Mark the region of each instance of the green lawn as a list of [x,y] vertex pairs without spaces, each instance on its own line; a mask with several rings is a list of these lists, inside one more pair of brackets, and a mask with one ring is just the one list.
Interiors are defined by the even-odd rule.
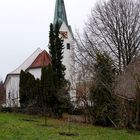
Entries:
[[[106,128],[91,126],[93,125],[79,124],[71,125],[71,132],[75,132],[80,134],[77,136],[63,136],[59,135],[59,132],[68,131],[68,124],[65,122],[52,119],[48,119],[48,126],[47,127],[42,125],[44,120],[42,118],[27,116],[28,115],[16,114],[0,113],[0,140],[140,140],[140,133],[131,133],[126,130],[115,130],[111,128]],[[26,121],[22,119],[32,119],[36,121]]]

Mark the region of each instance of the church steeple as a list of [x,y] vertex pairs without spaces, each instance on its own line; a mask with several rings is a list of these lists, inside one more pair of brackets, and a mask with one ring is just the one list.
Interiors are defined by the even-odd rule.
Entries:
[[64,0],[56,0],[55,11],[54,15],[54,19],[53,24],[55,25],[58,21],[59,26],[61,26],[64,21],[65,23],[68,27],[68,24],[66,12],[65,7]]

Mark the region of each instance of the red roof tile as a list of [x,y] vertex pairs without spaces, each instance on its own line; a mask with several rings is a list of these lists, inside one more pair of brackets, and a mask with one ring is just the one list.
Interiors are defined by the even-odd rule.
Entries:
[[48,54],[46,50],[45,50],[41,52],[30,66],[28,69],[32,68],[36,68],[46,66],[51,63],[51,58],[49,54]]

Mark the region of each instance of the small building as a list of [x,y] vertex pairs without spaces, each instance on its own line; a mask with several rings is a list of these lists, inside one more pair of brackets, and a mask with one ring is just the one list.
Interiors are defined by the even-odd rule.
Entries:
[[29,56],[17,69],[12,72],[8,74],[7,75],[4,83],[6,91],[6,106],[9,107],[20,106],[19,99],[19,88],[20,74],[21,70],[23,70],[31,73],[36,79],[39,78],[40,80],[41,76],[41,68],[44,66],[46,66],[51,63],[51,60],[50,55],[44,50],[43,52],[41,49],[37,49],[34,53]]

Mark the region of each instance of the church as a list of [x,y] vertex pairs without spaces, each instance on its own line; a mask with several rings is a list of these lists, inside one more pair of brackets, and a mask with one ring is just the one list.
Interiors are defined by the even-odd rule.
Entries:
[[[21,70],[29,72],[36,78],[41,78],[41,70],[42,66],[46,66],[51,63],[51,58],[49,54],[46,50],[42,50],[39,48],[33,52],[19,67],[7,75],[4,82],[6,93],[6,102],[5,106],[8,107],[16,107],[14,106],[20,107],[19,87],[20,75]],[[57,24],[58,22],[59,26],[60,37],[64,40],[63,44],[64,46],[63,63],[66,67],[66,69],[65,74],[66,72],[65,78],[69,80],[69,81],[71,80],[72,70],[72,58],[71,60],[73,50],[74,48],[74,39],[71,27],[68,23],[65,7],[64,0],[56,0],[55,8],[53,25]]]

